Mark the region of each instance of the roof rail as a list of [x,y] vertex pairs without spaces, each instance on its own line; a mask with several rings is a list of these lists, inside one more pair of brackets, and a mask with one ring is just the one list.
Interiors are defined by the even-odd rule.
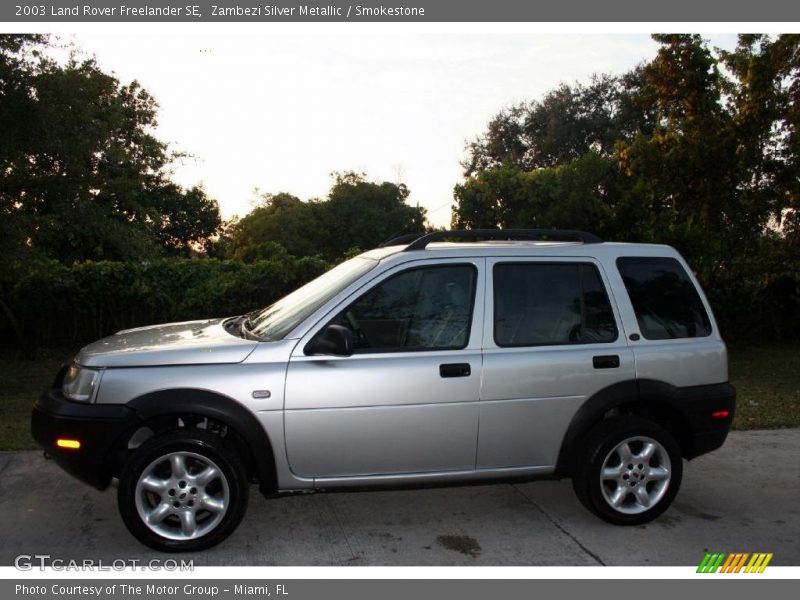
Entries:
[[411,234],[394,235],[382,242],[376,247],[380,248],[396,245],[406,245],[420,238],[424,234],[418,233],[409,233]]
[[475,229],[471,230],[460,230],[436,231],[417,238],[406,247],[404,251],[424,250],[429,243],[440,240],[453,238],[475,240],[481,239],[490,240],[509,240],[562,241],[577,241],[587,244],[603,243],[603,240],[593,234],[577,230],[555,229]]

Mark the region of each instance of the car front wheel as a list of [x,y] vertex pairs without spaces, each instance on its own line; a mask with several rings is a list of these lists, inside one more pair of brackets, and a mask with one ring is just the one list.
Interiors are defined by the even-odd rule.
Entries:
[[573,467],[573,487],[580,501],[592,512],[608,522],[619,525],[638,525],[655,519],[669,507],[678,492],[682,477],[682,458],[678,444],[669,432],[654,422],[635,416],[623,416],[604,420],[590,431],[575,456]]
[[186,429],[158,435],[146,441],[134,453],[123,468],[118,491],[118,505],[122,518],[130,532],[143,543],[155,549],[165,551],[197,551],[216,545],[231,534],[244,516],[248,501],[249,486],[246,472],[238,455],[226,446],[220,437],[201,431]]

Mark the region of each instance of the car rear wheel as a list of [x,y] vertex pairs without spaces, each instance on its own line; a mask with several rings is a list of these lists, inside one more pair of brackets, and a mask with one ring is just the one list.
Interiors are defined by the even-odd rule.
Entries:
[[152,548],[164,551],[195,551],[208,548],[221,542],[233,532],[245,514],[248,501],[249,486],[246,472],[237,453],[226,446],[220,437],[199,430],[185,429],[158,435],[146,441],[134,453],[123,468],[118,491],[118,504],[123,521],[135,537]]
[[682,476],[682,459],[679,446],[672,435],[656,423],[636,416],[623,416],[604,420],[590,431],[575,455],[572,471],[573,487],[580,501],[592,512],[608,522],[619,525],[636,525],[651,521],[664,512],[673,501],[680,487]]

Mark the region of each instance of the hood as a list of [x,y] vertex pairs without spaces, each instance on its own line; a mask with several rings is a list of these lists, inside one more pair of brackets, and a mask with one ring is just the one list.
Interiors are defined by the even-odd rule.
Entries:
[[125,330],[92,343],[81,350],[77,359],[79,364],[92,367],[138,367],[143,366],[236,363],[243,361],[255,348],[258,342],[241,338],[226,331],[222,325],[225,319],[215,319],[165,324]]

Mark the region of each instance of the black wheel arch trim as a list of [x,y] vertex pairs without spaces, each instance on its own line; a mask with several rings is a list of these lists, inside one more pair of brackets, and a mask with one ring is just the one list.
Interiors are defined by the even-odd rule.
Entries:
[[[556,474],[565,475],[569,473],[573,452],[579,439],[610,410],[632,405],[655,412],[665,408],[680,416],[689,439],[679,440],[685,457],[690,459],[718,448],[725,440],[734,416],[736,390],[728,383],[680,387],[661,381],[648,379],[631,379],[614,384],[599,391],[584,402],[573,417],[563,438],[556,465]],[[729,411],[727,418],[716,420],[711,418],[710,413],[717,409]]]
[[275,493],[277,484],[274,453],[271,442],[264,428],[252,412],[235,400],[225,395],[207,390],[190,388],[177,388],[149,392],[126,403],[145,421],[153,418],[174,415],[193,415],[213,419],[230,427],[241,437],[249,448],[262,494],[271,495]]

